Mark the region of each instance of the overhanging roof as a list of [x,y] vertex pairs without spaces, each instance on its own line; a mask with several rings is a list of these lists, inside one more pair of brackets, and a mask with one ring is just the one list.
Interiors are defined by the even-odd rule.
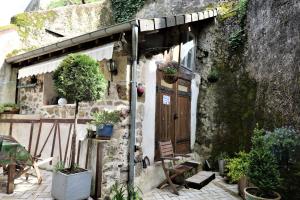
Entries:
[[75,37],[68,39],[43,47],[39,48],[35,50],[11,57],[6,59],[6,63],[16,63],[36,57],[50,53],[56,51],[69,47],[81,44],[82,43],[109,36],[115,34],[125,32],[131,30],[132,25],[136,25],[139,27],[139,31],[142,32],[152,31],[174,26],[176,26],[215,17],[217,14],[217,9],[209,10],[198,12],[167,17],[154,18],[150,19],[138,19],[129,21],[111,26],[104,28],[88,33]]

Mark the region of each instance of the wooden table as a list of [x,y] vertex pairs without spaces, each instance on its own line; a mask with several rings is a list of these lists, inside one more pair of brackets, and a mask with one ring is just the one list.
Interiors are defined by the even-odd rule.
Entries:
[[[1,166],[7,170],[2,170],[7,172],[8,179],[7,180],[7,193],[9,194],[13,193],[14,189],[14,180],[18,173],[22,173],[22,166],[31,166],[33,165],[33,161],[31,156],[29,152],[20,144],[15,140],[12,138],[5,136],[1,136],[0,134],[0,166]],[[21,169],[17,169],[16,165],[17,167],[21,166]]]

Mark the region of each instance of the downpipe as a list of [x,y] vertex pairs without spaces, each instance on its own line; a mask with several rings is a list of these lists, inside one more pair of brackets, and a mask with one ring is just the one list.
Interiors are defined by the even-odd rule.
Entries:
[[[135,142],[136,122],[136,113],[137,93],[137,72],[136,74],[137,68],[138,44],[138,27],[137,23],[136,23],[132,25],[132,55],[131,76],[131,100],[130,105],[131,103],[131,109],[130,114],[131,112],[130,125],[130,129],[129,150],[129,170],[128,185],[130,186],[134,186],[135,166]],[[129,199],[133,199],[133,198],[132,194],[129,194]]]

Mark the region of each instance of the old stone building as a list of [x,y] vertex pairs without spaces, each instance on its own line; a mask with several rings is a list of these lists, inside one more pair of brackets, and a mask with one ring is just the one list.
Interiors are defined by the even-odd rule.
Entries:
[[[57,101],[60,97],[56,94],[52,78],[52,74],[64,57],[70,52],[83,53],[89,55],[98,61],[100,69],[108,82],[107,94],[100,101],[92,102],[82,102],[79,106],[79,117],[81,121],[79,126],[77,146],[77,161],[80,166],[90,168],[94,174],[94,184],[99,187],[99,179],[101,183],[99,194],[99,188],[94,188],[97,195],[104,195],[109,193],[109,189],[116,181],[127,182],[130,169],[129,155],[130,135],[135,134],[136,151],[134,155],[136,184],[146,191],[158,185],[164,178],[158,155],[158,141],[172,140],[176,153],[193,153],[196,136],[196,110],[199,86],[200,82],[199,75],[193,72],[197,68],[195,60],[196,53],[197,35],[201,28],[200,24],[210,24],[214,26],[217,10],[208,10],[183,15],[173,16],[166,18],[144,19],[129,21],[72,38],[22,54],[6,59],[13,69],[18,69],[17,100],[20,106],[20,116],[2,116],[2,118],[22,118],[40,120],[44,128],[38,133],[38,126],[33,124],[32,135],[41,134],[41,140],[35,140],[36,136],[24,138],[18,137],[20,131],[24,131],[19,123],[11,125],[12,134],[24,143],[28,143],[28,139],[34,138],[34,146],[30,148],[40,150],[40,142],[45,141],[45,145],[51,145],[47,140],[47,134],[51,135],[52,130],[49,123],[57,124],[54,133],[52,147],[42,152],[42,157],[54,156],[54,163],[60,161],[62,152],[68,152],[68,131],[73,127],[66,124],[68,120],[74,118],[74,104],[70,102],[64,106],[57,105]],[[87,139],[87,130],[89,126],[84,123],[91,119],[92,112],[104,110],[119,110],[122,114],[122,122],[116,125],[111,139],[106,141]],[[166,81],[160,68],[166,63],[175,62],[179,64],[177,81],[171,83]],[[146,92],[135,99],[130,98],[130,92],[137,89],[137,86],[143,86]],[[138,48],[138,64],[136,72],[132,67],[133,51],[136,44]],[[107,67],[112,60],[117,68],[117,73],[112,74]],[[129,124],[134,115],[136,128],[133,134]],[[98,143],[102,147],[100,161],[94,159],[98,152]],[[137,73],[137,82],[132,86],[132,73]],[[142,161],[147,157],[150,161],[150,166],[143,166]],[[137,27],[138,39],[135,39],[131,30]],[[60,139],[65,146],[60,147],[60,141],[56,142],[56,129]],[[132,101],[136,101],[136,113],[132,112]],[[10,129],[8,124],[2,124],[2,129]],[[164,37],[171,33],[173,37]],[[151,178],[155,174],[157,179]],[[101,161],[101,166],[96,164]],[[199,156],[193,156],[197,160]]]

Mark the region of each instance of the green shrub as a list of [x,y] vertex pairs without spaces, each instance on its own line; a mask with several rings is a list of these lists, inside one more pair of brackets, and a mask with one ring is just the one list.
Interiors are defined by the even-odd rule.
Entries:
[[296,150],[298,146],[299,148],[300,142],[300,138],[296,131],[293,128],[289,127],[283,127],[281,128],[277,128],[272,132],[267,132],[266,136],[265,137],[266,142],[270,145],[271,150],[274,154],[276,157],[278,162],[286,167],[288,167],[289,160],[290,161],[291,161],[295,159],[296,155]]
[[104,124],[115,124],[120,121],[120,112],[118,111],[113,111],[111,112],[107,111],[103,111],[101,112],[96,112],[92,114],[93,117],[92,124],[96,125],[96,126]]
[[231,183],[235,183],[239,181],[239,179],[243,176],[245,176],[249,166],[249,154],[243,151],[242,151],[238,153],[235,158],[227,159],[227,163],[226,167],[228,170],[227,177],[229,178],[229,182]]
[[17,109],[19,109],[19,105],[12,103],[3,103],[5,104],[0,104],[0,113],[2,113],[6,111],[11,111]]
[[262,197],[267,197],[272,196],[274,190],[277,189],[280,184],[280,175],[277,162],[268,145],[265,143],[264,136],[265,131],[262,129],[255,128],[254,133],[252,139],[252,148],[249,154],[249,165],[246,174],[249,178],[251,183],[252,183],[259,188],[259,193],[255,195]]
[[71,54],[66,57],[55,71],[53,77],[56,90],[59,96],[64,97],[70,102],[81,101],[94,101],[99,99],[104,96],[107,86],[107,82],[102,74],[99,69],[99,65],[97,61],[87,55],[81,54]]

